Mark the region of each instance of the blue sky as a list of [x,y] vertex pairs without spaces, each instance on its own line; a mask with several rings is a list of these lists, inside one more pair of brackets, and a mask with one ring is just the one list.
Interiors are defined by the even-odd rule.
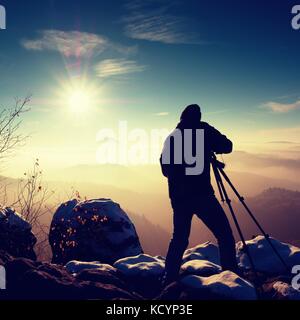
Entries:
[[[126,120],[134,127],[147,128],[174,127],[182,108],[189,103],[198,103],[203,107],[204,118],[234,138],[239,149],[251,148],[258,151],[266,149],[261,143],[276,140],[288,140],[299,143],[300,87],[299,69],[300,32],[291,28],[291,10],[296,1],[243,1],[233,0],[216,2],[204,0],[173,1],[153,0],[138,1],[46,0],[40,1],[0,0],[0,4],[5,5],[7,16],[7,30],[0,30],[0,98],[3,105],[11,103],[13,97],[33,93],[32,109],[24,121],[24,129],[34,132],[26,150],[28,155],[50,158],[49,153],[61,153],[69,148],[73,150],[79,147],[91,156],[83,158],[76,154],[71,157],[79,162],[92,161],[96,132],[104,126],[116,127],[118,120]],[[84,79],[85,91],[93,92],[94,98],[93,108],[78,117],[68,111],[66,93],[74,79]]]

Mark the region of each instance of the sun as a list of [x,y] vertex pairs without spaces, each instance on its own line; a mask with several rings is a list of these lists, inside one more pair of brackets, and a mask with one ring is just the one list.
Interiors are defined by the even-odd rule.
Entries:
[[91,105],[92,101],[92,97],[90,92],[88,90],[79,88],[71,90],[70,91],[68,98],[67,97],[68,106],[71,112],[78,113],[82,113],[87,111]]
[[59,102],[58,103],[62,106],[64,110],[68,110],[72,114],[80,116],[86,114],[91,113],[97,106],[99,98],[99,87],[92,83],[88,78],[84,77],[83,78],[67,79],[59,79],[59,89],[56,90],[56,96]]

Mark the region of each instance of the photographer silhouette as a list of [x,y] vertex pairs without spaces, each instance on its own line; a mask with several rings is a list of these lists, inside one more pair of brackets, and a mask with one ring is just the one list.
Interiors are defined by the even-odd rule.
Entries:
[[[163,175],[168,178],[169,194],[174,213],[173,214],[173,221],[174,229],[167,256],[164,279],[164,286],[176,280],[178,276],[182,260],[182,256],[188,245],[192,219],[194,214],[198,216],[212,232],[216,238],[218,242],[220,253],[220,259],[223,270],[230,270],[234,272],[238,270],[236,259],[235,242],[229,222],[222,207],[216,198],[211,183],[210,172],[211,156],[213,152],[219,154],[232,152],[232,142],[224,135],[208,124],[201,121],[201,111],[199,106],[195,104],[186,107],[181,116],[180,121],[175,130],[180,130],[183,137],[181,140],[182,144],[187,143],[185,135],[187,130],[192,131],[192,135],[188,135],[192,141],[188,141],[192,147],[194,155],[197,148],[197,130],[204,130],[204,144],[203,153],[204,164],[203,173],[196,175],[186,175],[186,168],[190,167],[190,163],[174,161],[175,155],[180,150],[185,150],[184,146],[179,146],[175,143],[172,133],[166,140],[160,161]],[[170,162],[165,164],[164,160],[164,151],[170,154]]]

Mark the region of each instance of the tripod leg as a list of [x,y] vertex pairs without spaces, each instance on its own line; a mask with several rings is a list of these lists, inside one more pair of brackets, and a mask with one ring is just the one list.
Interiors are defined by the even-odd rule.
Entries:
[[243,248],[249,259],[250,264],[253,271],[257,279],[257,274],[254,263],[252,257],[250,253],[244,237],[241,229],[231,204],[231,200],[230,200],[226,190],[220,174],[218,169],[217,167],[213,165],[215,176],[218,186],[220,189],[218,190],[221,190],[221,194],[225,200],[227,204],[232,217],[240,237],[243,245]]
[[284,266],[289,273],[290,269],[282,257],[272,243],[269,238],[269,236],[264,230],[260,224],[247,205],[245,201],[244,197],[242,197],[234,186],[229,178],[223,169],[220,168],[219,170],[226,181],[232,189],[236,195],[239,200],[242,204],[258,228],[262,233],[267,241],[274,252],[275,254]]
[[212,165],[215,177],[216,182],[219,192],[222,203],[226,202],[225,201],[221,186],[220,187],[220,182],[221,178],[220,173],[219,173],[217,168],[215,164],[213,162]]

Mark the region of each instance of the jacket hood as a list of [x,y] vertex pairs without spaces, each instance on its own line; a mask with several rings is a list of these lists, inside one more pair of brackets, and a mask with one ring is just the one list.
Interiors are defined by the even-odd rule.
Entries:
[[199,106],[200,105],[194,104],[187,106],[182,113],[180,119],[180,121],[177,127],[186,128],[191,127],[191,128],[200,126],[199,125],[201,120],[201,110]]

